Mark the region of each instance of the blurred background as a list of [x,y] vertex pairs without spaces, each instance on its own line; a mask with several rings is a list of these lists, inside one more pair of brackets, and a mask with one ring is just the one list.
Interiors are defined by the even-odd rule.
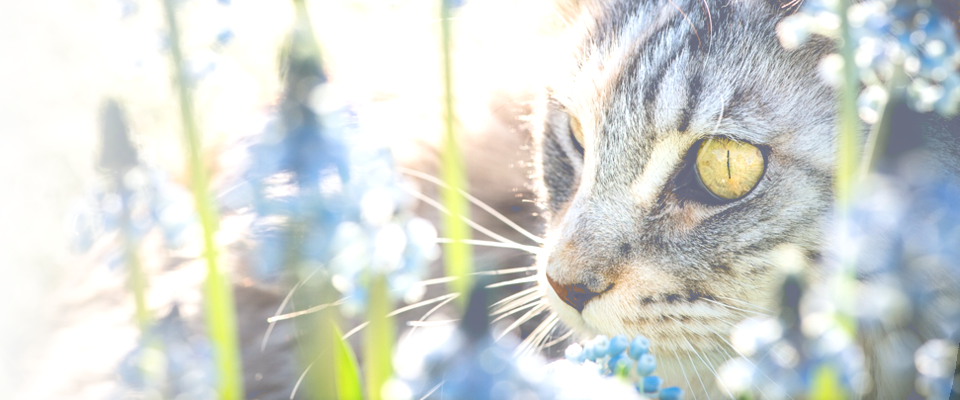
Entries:
[[[549,345],[542,354],[557,359],[570,335],[552,319],[540,330],[542,306],[533,286],[541,216],[528,183],[532,170],[527,119],[535,90],[550,78],[546,65],[569,52],[550,47],[548,1],[500,0],[475,1],[367,0],[269,2],[254,0],[45,0],[26,2],[3,0],[0,4],[0,274],[0,399],[321,398],[334,394],[321,386],[335,377],[339,391],[353,383],[343,372],[363,366],[368,399],[381,390],[405,399],[437,388],[391,385],[391,371],[368,370],[374,365],[408,365],[407,382],[430,382],[423,355],[394,354],[377,338],[426,349],[438,346],[470,308],[465,296],[471,279],[489,287],[489,299],[476,300],[485,319],[488,304],[503,299],[491,329],[484,318],[479,327]],[[915,62],[914,82],[897,82],[886,73],[914,65],[861,39],[858,65],[865,87],[851,117],[874,123],[900,102],[920,111],[954,112],[960,98],[956,37],[950,26],[922,11],[928,2],[900,0],[901,14],[861,6],[864,24],[855,33],[867,39],[894,31]],[[919,241],[955,260],[958,213],[945,211],[958,193],[943,189],[915,204],[933,211],[942,230],[937,240],[903,239],[901,244]],[[915,372],[910,355],[929,361],[929,392],[949,390],[950,342],[914,342],[898,365]],[[444,268],[438,247],[459,240],[442,209],[468,209],[477,245]],[[873,218],[902,213],[884,229],[907,236],[905,211],[865,195],[865,232],[873,232]],[[464,186],[478,201],[457,205],[442,187],[461,178],[442,174],[451,165],[466,173]],[[757,338],[757,350],[812,343],[792,325],[781,336]],[[812,33],[837,35],[802,15],[782,30],[798,41]],[[800,358],[807,372],[858,350],[849,340],[841,352]],[[197,207],[190,190],[201,173],[213,208]],[[532,382],[511,356],[497,359],[516,382]],[[830,315],[874,321],[885,315],[856,315],[823,302]],[[950,318],[938,319],[955,336],[960,332],[955,304],[949,303]],[[811,1],[806,16],[829,14],[836,3]],[[454,130],[463,157],[453,157],[445,141]],[[912,307],[925,304],[923,289],[902,296]],[[235,349],[236,371],[220,363],[227,348]],[[209,212],[216,212],[217,233],[207,240]],[[919,36],[895,25],[907,14]],[[471,337],[444,350],[453,360]],[[174,10],[180,34],[171,35],[169,11]],[[315,349],[314,339],[337,351],[336,356]],[[179,108],[186,95],[192,102],[193,117]],[[794,368],[771,367],[793,380]],[[736,378],[758,373],[755,365],[749,374],[731,367]],[[214,266],[205,245],[218,250]],[[589,395],[604,395],[585,380]],[[956,15],[960,3],[941,7]],[[381,325],[384,310],[396,318]],[[341,331],[326,332],[332,320]]]
[[[189,173],[162,1],[4,1],[0,7],[0,108],[0,178],[4,195],[0,200],[0,321],[0,397],[17,399],[102,398],[118,394],[118,367],[139,341],[135,307],[122,257],[109,244],[117,233],[85,238],[82,226],[92,199],[107,188],[100,160],[105,105],[110,99],[118,103],[140,163],[161,174],[174,199],[188,198]],[[309,13],[322,50],[323,65],[331,84],[323,96],[327,101],[351,106],[359,124],[393,150],[398,164],[436,175],[443,124],[443,93],[439,1],[351,1],[309,2]],[[230,176],[245,168],[249,138],[263,132],[283,94],[282,69],[283,49],[295,20],[294,3],[245,0],[177,0],[185,67],[192,85],[211,190],[219,195]],[[501,2],[500,11],[458,9],[454,82],[463,145],[476,196],[526,226],[536,227],[537,211],[525,182],[529,169],[525,132],[517,132],[517,115],[526,111],[500,100],[519,97],[536,74],[529,74],[535,27],[525,23],[537,2]],[[262,394],[271,390],[289,394],[301,369],[289,351],[290,328],[278,325],[276,345],[258,351],[268,324],[291,285],[288,278],[258,275],[252,255],[249,218],[224,216],[217,241],[229,248],[225,267],[236,287],[242,341],[253,355],[244,373],[254,379],[270,379],[259,398],[286,398]],[[205,277],[198,227],[187,228],[179,246],[169,250],[155,232],[144,236],[139,259],[149,278],[146,305],[156,319],[168,314],[174,303],[188,325],[202,331],[201,285]],[[478,252],[478,270],[493,265],[530,266],[533,258],[513,250]],[[507,230],[493,218],[478,222],[500,232]],[[437,210],[419,205],[422,215],[436,222]],[[437,188],[423,184],[424,194],[437,198]]]

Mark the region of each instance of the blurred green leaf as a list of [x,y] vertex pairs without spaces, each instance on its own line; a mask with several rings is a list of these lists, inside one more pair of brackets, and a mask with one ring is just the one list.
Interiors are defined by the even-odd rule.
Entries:
[[338,398],[342,400],[347,399],[362,399],[362,393],[358,362],[355,353],[347,341],[343,339],[343,334],[337,325],[333,323],[333,328],[338,338],[335,353],[335,368],[337,392]]
[[[446,277],[457,277],[450,284],[451,290],[456,293],[467,294],[472,287],[473,258],[471,246],[465,241],[470,239],[471,232],[464,219],[469,217],[470,210],[467,200],[459,194],[458,190],[469,192],[462,156],[457,139],[452,82],[452,46],[451,7],[450,0],[441,0],[441,26],[444,90],[444,119],[445,133],[442,152],[441,176],[447,186],[442,189],[441,196],[444,207],[450,212],[443,217],[442,234],[451,241],[443,250]],[[459,296],[460,305],[465,305],[468,296]]]
[[843,389],[843,386],[835,369],[828,365],[822,365],[814,373],[810,388],[809,400],[841,400],[847,398]]
[[[847,11],[853,0],[841,0],[841,32],[840,51],[843,61],[843,79],[839,94],[838,139],[836,174],[834,179],[835,193],[835,201],[840,221],[844,220],[856,194],[860,161],[860,156],[863,150],[861,138],[860,121],[857,111],[857,100],[860,89],[860,83],[854,57],[857,44],[853,40]],[[841,324],[852,336],[856,336],[856,324],[854,318],[850,313],[854,308],[856,293],[855,277],[856,259],[841,260],[843,270],[839,278],[841,286],[847,287],[851,290],[843,292],[843,299],[839,307]]]
[[141,332],[145,332],[149,326],[151,321],[150,313],[146,305],[147,278],[145,273],[144,273],[132,241],[128,236],[124,238],[125,256],[129,273],[128,283],[134,295],[136,321]]
[[214,350],[219,398],[226,400],[240,400],[245,398],[243,385],[242,370],[233,293],[230,282],[219,269],[217,263],[219,256],[215,239],[215,235],[218,228],[219,216],[209,191],[202,151],[201,136],[197,125],[192,94],[189,87],[189,81],[185,68],[176,16],[174,0],[162,0],[164,11],[170,35],[169,46],[174,76],[174,85],[177,91],[183,128],[192,193],[203,231],[204,255],[207,266],[207,275],[204,287],[204,301],[206,325]]
[[382,397],[380,392],[383,385],[392,375],[392,350],[394,339],[394,328],[392,318],[388,316],[391,310],[391,303],[389,297],[386,277],[380,274],[374,274],[370,281],[369,291],[370,295],[368,313],[369,324],[364,334],[364,365],[368,399],[373,400],[378,400]]

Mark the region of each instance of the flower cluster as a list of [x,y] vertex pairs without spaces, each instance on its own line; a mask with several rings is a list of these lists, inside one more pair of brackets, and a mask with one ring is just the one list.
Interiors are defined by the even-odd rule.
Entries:
[[[215,71],[223,59],[223,48],[232,42],[236,35],[231,18],[232,11],[228,8],[232,3],[228,0],[206,0],[195,2],[197,6],[193,11],[205,22],[192,29],[200,32],[186,32],[191,36],[197,36],[204,46],[196,51],[186,60],[187,84],[195,85]],[[135,18],[140,11],[140,4],[138,0],[112,0],[119,19],[124,20]],[[166,31],[156,33],[157,41],[146,46],[144,42],[134,42],[135,46],[167,51],[171,43]],[[136,56],[132,64],[139,67],[144,63],[143,54],[137,49],[130,49],[129,54]],[[188,0],[174,0],[175,5],[180,5]]]
[[[513,336],[505,335],[499,340],[495,339],[488,324],[485,289],[478,285],[471,297],[467,310],[457,329],[437,327],[408,336],[400,345],[394,359],[397,376],[385,386],[384,397],[398,399],[434,399],[445,398],[494,399],[529,398],[562,400],[617,399],[645,399],[623,379],[601,374],[598,369],[580,362],[561,360],[549,364],[539,355],[517,356],[519,341]],[[660,391],[662,398],[679,399],[680,395],[669,397],[670,388]],[[661,386],[658,381],[649,383],[651,389]],[[612,355],[609,349],[604,354]]]
[[655,356],[649,353],[650,345],[650,340],[642,336],[635,337],[632,341],[622,334],[609,338],[603,335],[599,335],[582,346],[578,344],[571,345],[565,351],[565,358],[570,362],[578,364],[590,363],[601,373],[606,376],[616,375],[637,382],[635,386],[638,392],[649,398],[658,398],[662,400],[678,400],[683,398],[683,391],[677,387],[662,388],[663,379],[652,374],[657,366]]
[[[178,248],[186,244],[188,229],[196,220],[192,198],[187,190],[174,182],[162,171],[142,164],[130,139],[127,124],[119,104],[111,100],[105,104],[102,115],[103,133],[99,166],[103,177],[84,199],[76,205],[71,217],[71,237],[72,245],[76,251],[85,252],[100,238],[110,233],[120,231],[124,239],[136,244],[150,231],[157,228],[162,232],[165,244],[170,248]],[[109,265],[114,266],[123,261],[122,248],[117,248],[110,258]]]
[[230,211],[255,216],[250,230],[257,244],[255,275],[261,279],[274,279],[286,268],[307,267],[322,271],[345,299],[341,309],[351,315],[365,308],[367,282],[372,274],[386,274],[392,298],[416,299],[423,294],[419,284],[426,264],[439,255],[435,229],[429,221],[413,216],[414,200],[408,196],[394,167],[390,151],[381,140],[360,127],[357,108],[336,96],[336,86],[328,82],[318,62],[304,50],[302,35],[294,35],[294,42],[289,51],[285,94],[271,121],[266,124],[260,133],[245,142],[245,164],[238,175],[220,196],[223,207]]
[[[806,396],[813,388],[825,385],[832,391],[831,395],[840,396],[863,395],[865,374],[863,353],[849,332],[834,320],[820,321],[822,332],[804,332],[804,326],[771,317],[760,317],[746,320],[736,325],[731,334],[731,341],[737,351],[748,358],[735,358],[728,361],[717,370],[723,386],[735,394],[752,393],[755,397],[773,399],[786,399]],[[817,323],[807,323],[808,327]]]
[[[934,178],[924,179],[922,171],[929,171],[915,162],[902,161],[909,166],[896,177],[875,174],[868,177],[858,201],[835,221],[822,267],[831,277],[808,287],[799,275],[790,275],[784,282],[779,317],[750,318],[736,326],[731,335],[731,342],[745,358],[731,360],[718,371],[727,388],[767,398],[795,398],[827,387],[847,397],[915,388],[924,398],[937,399],[948,398],[955,371],[956,342],[960,341],[960,302],[954,297],[960,288],[960,256],[957,245],[960,234],[960,187]],[[882,370],[883,381],[873,381],[877,370]],[[861,348],[857,342],[867,343],[870,348]]]
[[[940,13],[928,0],[875,0],[853,3],[848,10],[842,10],[840,0],[808,0],[803,3],[800,12],[783,20],[778,29],[781,42],[790,49],[805,41],[812,33],[837,38],[841,35],[840,12],[848,12],[850,27],[850,35],[856,46],[854,57],[860,78],[866,87],[860,95],[858,108],[861,118],[868,123],[876,123],[882,108],[888,98],[905,94],[908,104],[914,109],[921,112],[935,111],[943,115],[953,115],[960,104],[960,45],[952,21]],[[823,67],[828,79],[838,76],[843,59],[836,55],[824,60]],[[910,81],[900,83],[900,74],[904,74]],[[889,92],[887,88],[894,85],[896,92]]]
[[[118,374],[125,386],[122,391],[132,390],[146,397],[198,400],[217,399],[217,395],[211,345],[203,336],[192,334],[179,314],[178,308],[175,304],[169,314],[155,322],[141,337],[136,347],[124,357],[118,369]],[[130,393],[117,392],[117,398],[129,398]]]

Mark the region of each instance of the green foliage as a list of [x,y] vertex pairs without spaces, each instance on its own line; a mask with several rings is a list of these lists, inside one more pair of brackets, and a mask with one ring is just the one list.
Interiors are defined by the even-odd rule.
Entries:
[[215,363],[217,372],[219,398],[226,400],[244,400],[241,362],[234,301],[230,283],[219,269],[217,263],[218,252],[216,247],[215,234],[218,228],[219,216],[209,192],[207,178],[201,151],[200,134],[194,113],[192,94],[187,86],[189,81],[185,70],[173,0],[163,0],[163,5],[170,36],[169,42],[171,58],[183,127],[191,187],[203,232],[204,252],[207,268],[207,277],[204,285],[206,326],[214,348]]
[[[451,243],[444,248],[444,262],[446,275],[458,278],[451,282],[451,292],[466,294],[472,286],[473,261],[471,247],[466,241],[470,238],[470,231],[464,219],[469,217],[469,206],[467,200],[459,194],[458,190],[469,192],[462,156],[457,140],[452,81],[451,5],[449,0],[441,0],[441,25],[444,90],[444,122],[445,132],[442,156],[442,165],[441,176],[446,184],[441,193],[442,203],[449,212],[443,217],[442,232],[445,237],[451,239]],[[467,296],[459,296],[460,302],[463,306]]]
[[[128,284],[134,296],[136,321],[140,329],[141,333],[145,332],[151,322],[151,317],[146,305],[147,278],[142,268],[137,252],[137,242],[129,235],[123,235],[124,256],[129,270]],[[129,211],[125,211],[125,218],[128,218]]]
[[355,354],[349,343],[343,338],[343,334],[336,324],[332,324],[334,330],[338,338],[334,356],[337,392],[338,399],[362,399],[362,394],[361,383],[358,362]]
[[378,400],[382,397],[380,392],[383,385],[392,375],[392,359],[394,339],[394,325],[392,317],[388,316],[391,310],[391,305],[387,291],[388,287],[385,276],[377,274],[372,277],[369,288],[370,298],[368,313],[369,324],[364,334],[364,365],[368,399],[373,400]]
[[842,384],[839,380],[839,375],[837,371],[828,365],[824,365],[817,369],[814,374],[810,387],[810,400],[841,400],[850,397],[845,395]]

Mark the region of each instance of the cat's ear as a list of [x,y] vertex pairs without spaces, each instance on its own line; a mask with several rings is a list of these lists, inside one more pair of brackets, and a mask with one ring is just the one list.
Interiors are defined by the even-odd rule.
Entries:
[[583,18],[584,14],[591,14],[591,10],[601,10],[597,3],[604,0],[556,0],[551,2],[551,12],[546,15],[542,25],[542,30],[548,34],[560,32],[571,26],[576,24],[579,19]]

